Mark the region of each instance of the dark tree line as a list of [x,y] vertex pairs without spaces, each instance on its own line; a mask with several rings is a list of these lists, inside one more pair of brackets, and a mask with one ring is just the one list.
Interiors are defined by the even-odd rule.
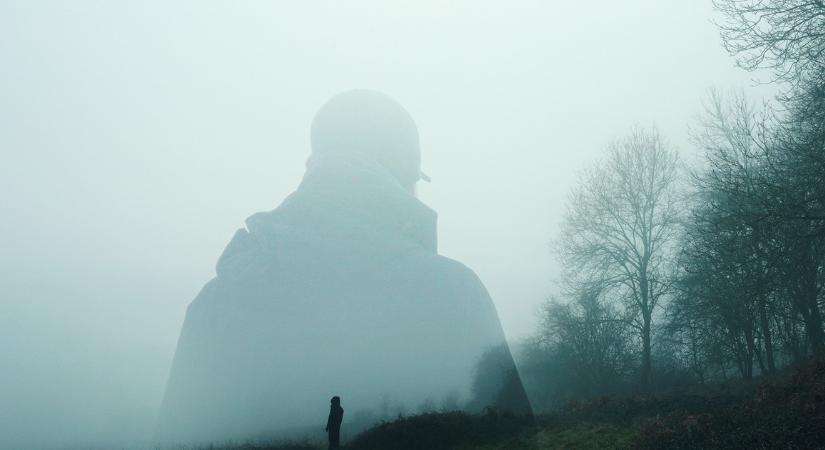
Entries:
[[774,104],[754,107],[743,92],[725,95],[713,91],[706,102],[704,114],[691,130],[692,143],[704,154],[700,165],[683,169],[676,152],[656,130],[636,129],[608,145],[605,158],[586,172],[571,193],[555,249],[564,268],[561,295],[549,301],[542,313],[542,326],[526,350],[524,377],[543,406],[574,398],[642,390],[683,383],[699,383],[737,378],[748,379],[825,352],[822,311],[825,306],[825,5],[819,0],[715,0],[723,45],[746,70],[767,70],[782,89]]

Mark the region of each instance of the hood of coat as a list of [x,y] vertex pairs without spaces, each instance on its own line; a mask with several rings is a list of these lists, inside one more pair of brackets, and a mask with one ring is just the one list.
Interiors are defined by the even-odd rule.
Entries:
[[218,274],[262,269],[261,262],[272,264],[277,260],[298,260],[315,257],[337,258],[343,260],[375,258],[379,256],[392,257],[404,252],[419,251],[437,254],[437,214],[405,189],[382,165],[366,156],[355,154],[311,155],[307,163],[307,170],[297,190],[291,194],[274,210],[254,214],[247,219],[245,229],[240,229],[225,250],[218,263]]

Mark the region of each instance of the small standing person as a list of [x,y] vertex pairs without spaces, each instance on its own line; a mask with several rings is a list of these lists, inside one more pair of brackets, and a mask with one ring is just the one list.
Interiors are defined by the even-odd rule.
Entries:
[[340,445],[340,429],[343,418],[344,411],[340,404],[340,396],[334,396],[331,400],[330,412],[328,418],[327,424],[325,429],[328,433],[329,443],[329,449],[337,449]]

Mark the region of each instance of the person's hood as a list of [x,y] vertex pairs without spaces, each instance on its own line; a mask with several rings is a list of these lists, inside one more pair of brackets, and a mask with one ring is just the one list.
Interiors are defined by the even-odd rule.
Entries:
[[274,210],[254,214],[246,220],[246,228],[238,231],[218,262],[218,274],[263,269],[249,265],[267,261],[299,259],[313,253],[341,259],[388,257],[415,250],[437,253],[436,213],[403,188],[397,180],[377,162],[360,155],[331,155],[314,155],[307,161],[307,170],[299,187]]

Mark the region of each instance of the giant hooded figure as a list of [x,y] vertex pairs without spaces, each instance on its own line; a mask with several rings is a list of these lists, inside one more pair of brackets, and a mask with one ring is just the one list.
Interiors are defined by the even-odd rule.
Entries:
[[[207,283],[188,307],[158,421],[158,438],[164,442],[192,443],[302,433],[322,426],[326,399],[332,394],[347,396],[350,416],[368,422],[434,408],[478,410],[486,406],[530,411],[510,354],[492,301],[475,273],[458,262],[437,254],[436,213],[415,197],[415,184],[421,179],[418,135],[414,120],[400,104],[382,93],[358,90],[336,95],[321,108],[312,124],[312,151],[301,185],[274,210],[253,214],[235,234],[216,265],[217,276]],[[498,354],[498,373],[475,373],[482,356]]]

